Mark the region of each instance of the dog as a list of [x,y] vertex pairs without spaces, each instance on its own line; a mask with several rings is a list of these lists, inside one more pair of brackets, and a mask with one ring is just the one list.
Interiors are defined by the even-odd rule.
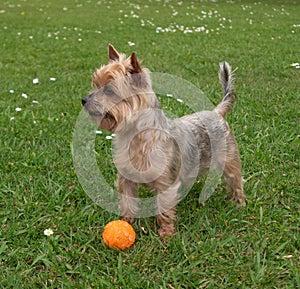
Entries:
[[[159,234],[164,241],[166,237],[171,237],[175,232],[176,206],[181,199],[180,188],[189,188],[195,177],[200,176],[209,171],[213,160],[224,176],[232,199],[239,205],[245,205],[241,168],[241,163],[237,143],[224,118],[226,114],[232,107],[236,96],[233,87],[233,77],[230,65],[226,62],[220,63],[219,77],[224,93],[222,100],[211,112],[198,112],[175,119],[171,119],[166,116],[152,88],[150,71],[141,65],[134,52],[127,58],[125,54],[120,53],[110,44],[108,50],[109,62],[94,71],[92,78],[94,89],[89,95],[82,99],[82,104],[99,127],[116,135],[114,145],[114,159],[118,172],[116,183],[117,190],[120,194],[120,213],[125,221],[132,223],[138,211],[137,199],[139,186],[145,186],[155,193],[157,198],[156,216],[159,227]],[[213,148],[212,137],[217,145]],[[219,143],[225,144],[220,147]]]

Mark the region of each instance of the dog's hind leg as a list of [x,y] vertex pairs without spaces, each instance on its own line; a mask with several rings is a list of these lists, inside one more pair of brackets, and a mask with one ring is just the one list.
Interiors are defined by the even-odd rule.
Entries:
[[224,168],[224,175],[228,188],[228,189],[232,195],[231,200],[236,202],[238,206],[239,205],[245,206],[246,204],[245,198],[243,190],[243,182],[241,170],[241,163],[239,158],[236,154],[235,158],[229,159],[231,160],[226,161]]

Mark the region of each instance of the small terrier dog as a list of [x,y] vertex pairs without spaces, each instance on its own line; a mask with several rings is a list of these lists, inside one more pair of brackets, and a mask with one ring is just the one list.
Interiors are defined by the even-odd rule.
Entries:
[[[92,82],[95,88],[88,96],[82,99],[82,104],[99,127],[115,134],[115,152],[114,159],[118,172],[116,185],[121,198],[120,208],[123,219],[128,222],[132,223],[138,211],[137,200],[139,186],[146,186],[156,194],[157,206],[156,214],[160,236],[164,239],[173,235],[175,231],[176,207],[180,198],[180,188],[189,186],[195,179],[197,175],[202,175],[210,169],[213,159],[217,167],[221,169],[232,197],[237,204],[245,205],[241,169],[241,165],[237,143],[224,118],[225,114],[231,109],[235,98],[235,93],[232,87],[233,76],[230,65],[226,62],[220,63],[219,77],[224,93],[222,101],[218,104],[212,112],[214,117],[207,112],[198,112],[175,119],[170,119],[165,115],[153,90],[149,70],[143,67],[133,52],[129,58],[119,52],[110,44],[108,50],[109,61],[107,65],[102,66],[93,73]],[[213,142],[226,144],[214,147]]]

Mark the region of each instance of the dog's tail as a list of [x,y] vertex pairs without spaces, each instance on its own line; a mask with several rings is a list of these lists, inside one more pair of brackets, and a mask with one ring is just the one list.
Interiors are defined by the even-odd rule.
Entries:
[[233,89],[233,81],[234,79],[231,67],[227,62],[222,62],[221,64],[220,62],[219,76],[219,80],[223,88],[224,95],[222,101],[217,106],[214,110],[218,113],[224,117],[225,116],[227,112],[231,110],[236,97],[236,95]]

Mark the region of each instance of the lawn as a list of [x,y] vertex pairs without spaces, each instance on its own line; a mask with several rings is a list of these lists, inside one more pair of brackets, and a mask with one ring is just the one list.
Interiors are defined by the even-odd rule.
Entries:
[[[1,149],[0,176],[0,288],[241,288],[300,288],[300,183],[299,179],[300,141],[300,1],[172,1],[130,0],[122,1],[60,0],[6,0],[0,2],[0,37],[1,41],[0,62],[1,79],[0,102]],[[95,204],[84,190],[76,174],[72,156],[72,140],[77,118],[81,110],[81,100],[91,89],[91,75],[95,68],[107,62],[107,43],[112,43],[117,49],[128,54],[135,51],[151,71],[167,73],[181,78],[198,87],[214,105],[221,99],[221,89],[217,79],[218,63],[226,59],[235,69],[238,101],[227,118],[239,144],[243,166],[247,207],[239,210],[225,198],[226,192],[221,183],[203,208],[198,201],[203,181],[196,183],[188,195],[179,205],[178,212],[177,233],[166,243],[161,243],[154,218],[137,219],[133,226],[137,235],[136,243],[128,250],[118,251],[107,248],[102,241],[101,234],[106,223],[120,217]],[[96,134],[96,145],[99,167],[107,182],[113,186],[116,175],[111,156],[111,141],[109,133]],[[165,95],[159,95],[163,107],[173,115],[181,115],[187,111],[185,104]],[[53,229],[53,235],[44,236],[44,229]]]

